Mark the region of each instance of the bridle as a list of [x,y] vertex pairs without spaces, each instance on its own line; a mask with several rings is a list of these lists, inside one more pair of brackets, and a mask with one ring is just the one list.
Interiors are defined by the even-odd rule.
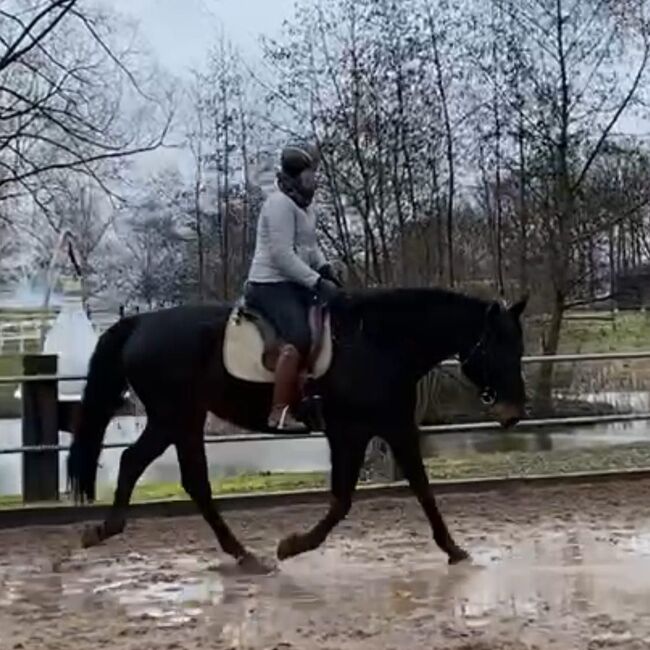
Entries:
[[486,406],[493,406],[497,401],[498,396],[496,391],[491,385],[489,378],[489,374],[487,366],[487,357],[485,349],[485,344],[488,337],[488,329],[486,324],[481,336],[463,360],[459,353],[460,368],[464,368],[477,354],[481,354],[482,386],[480,396],[481,402]]

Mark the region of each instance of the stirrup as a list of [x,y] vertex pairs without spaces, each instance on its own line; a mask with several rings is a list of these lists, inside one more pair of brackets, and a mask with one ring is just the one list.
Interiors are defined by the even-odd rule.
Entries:
[[[300,422],[291,414],[290,410],[290,406],[287,405],[282,409],[280,417],[277,423],[273,428],[278,431],[285,431],[292,432],[299,431],[307,431],[308,429],[304,424]],[[295,427],[286,427],[286,421],[288,417],[295,422]]]
[[325,420],[323,410],[322,397],[318,394],[306,394],[301,401],[298,408],[299,419],[307,425],[310,431],[325,431]]

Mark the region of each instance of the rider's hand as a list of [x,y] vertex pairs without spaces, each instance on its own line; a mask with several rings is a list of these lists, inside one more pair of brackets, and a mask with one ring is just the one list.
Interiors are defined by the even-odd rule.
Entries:
[[318,269],[318,272],[321,277],[322,278],[331,282],[335,284],[338,288],[342,288],[342,284],[340,280],[336,276],[330,264],[326,263]]
[[321,277],[316,284],[316,292],[321,299],[329,303],[339,296],[341,292],[339,288],[335,283],[328,279]]

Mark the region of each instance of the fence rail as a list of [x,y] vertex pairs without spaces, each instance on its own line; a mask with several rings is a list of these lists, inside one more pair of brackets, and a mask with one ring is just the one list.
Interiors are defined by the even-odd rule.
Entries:
[[[552,363],[597,362],[621,360],[650,359],[650,350],[646,351],[615,352],[601,353],[541,355],[524,356],[521,361],[525,365],[531,364]],[[0,377],[0,385],[35,382],[68,381],[84,381],[88,377],[81,375],[38,374],[40,375],[24,375],[4,376]],[[449,359],[440,363],[440,367],[458,367],[460,362],[456,359]]]
[[[552,418],[544,418],[523,420],[516,426],[534,429],[539,429],[561,425],[577,426],[604,423],[618,423],[622,422],[650,420],[650,412],[641,412],[610,415],[586,416],[572,416]],[[324,439],[324,432],[315,431],[310,433],[292,434],[255,434],[223,435],[206,435],[205,440],[206,444],[216,444],[250,442],[264,442],[282,440]],[[457,424],[427,425],[418,428],[423,435],[431,435],[443,433],[456,433],[478,431],[489,431],[498,428],[496,424],[488,421]],[[69,445],[25,445],[13,447],[0,448],[0,456],[24,453],[65,452],[70,450]],[[105,443],[101,449],[124,449],[130,446],[132,442],[122,442],[118,443]]]
[[[70,431],[69,421],[65,424],[62,420],[70,417],[71,411],[67,411],[61,406],[74,407],[79,403],[67,403],[58,401],[58,382],[83,381],[87,376],[60,375],[56,373],[56,357],[44,355],[27,355],[24,367],[27,374],[0,377],[0,385],[20,384],[23,398],[22,445],[13,447],[0,448],[0,456],[21,454],[23,458],[23,498],[25,502],[59,500],[58,474],[59,460],[58,453],[69,451],[69,446],[58,444],[58,430]],[[557,426],[573,426],[632,421],[650,420],[650,412],[590,415],[523,420],[518,426],[528,428],[543,428]],[[524,357],[523,364],[556,363],[569,363],[642,359],[650,359],[650,351],[634,351],[585,354],[542,355]],[[206,435],[206,444],[217,444],[284,440],[293,439],[318,439],[325,435],[321,432],[303,434],[247,434],[216,436]],[[491,430],[497,427],[493,422],[477,422],[423,426],[419,430],[425,435],[447,432],[463,432]],[[130,442],[104,444],[102,449],[122,449],[129,446]],[[440,364],[446,366],[458,366],[458,360],[451,359]]]

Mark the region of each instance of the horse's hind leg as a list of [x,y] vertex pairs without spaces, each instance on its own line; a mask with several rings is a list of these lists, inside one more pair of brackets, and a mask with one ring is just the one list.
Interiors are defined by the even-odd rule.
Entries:
[[448,555],[450,564],[454,564],[469,558],[469,554],[455,543],[439,510],[434,496],[430,488],[419,445],[419,434],[416,428],[411,431],[398,431],[384,437],[391,448],[393,454],[412,490],[419,501],[426,515],[431,527],[434,539],[441,550]]
[[213,500],[208,474],[208,469],[203,436],[203,427],[191,431],[182,439],[177,440],[176,445],[181,474],[182,486],[195,503],[204,518],[214,532],[223,551],[237,560],[241,567],[254,572],[268,573],[270,569],[261,563],[252,553],[247,550],[235,536],[220,514]]
[[135,485],[147,467],[169,447],[170,439],[164,428],[155,426],[149,421],[139,438],[124,451],[121,456],[117,484],[112,507],[104,523],[87,527],[84,532],[82,539],[83,547],[89,547],[98,544],[107,539],[123,532],[126,524],[126,513]]
[[352,497],[357,484],[369,438],[365,433],[350,431],[341,431],[337,430],[335,435],[330,436],[330,445],[332,469],[331,476],[331,496],[329,509],[323,518],[309,531],[301,534],[295,533],[286,537],[279,543],[277,551],[278,559],[283,560],[316,549],[324,542],[334,527],[346,517],[350,510],[352,502]]

